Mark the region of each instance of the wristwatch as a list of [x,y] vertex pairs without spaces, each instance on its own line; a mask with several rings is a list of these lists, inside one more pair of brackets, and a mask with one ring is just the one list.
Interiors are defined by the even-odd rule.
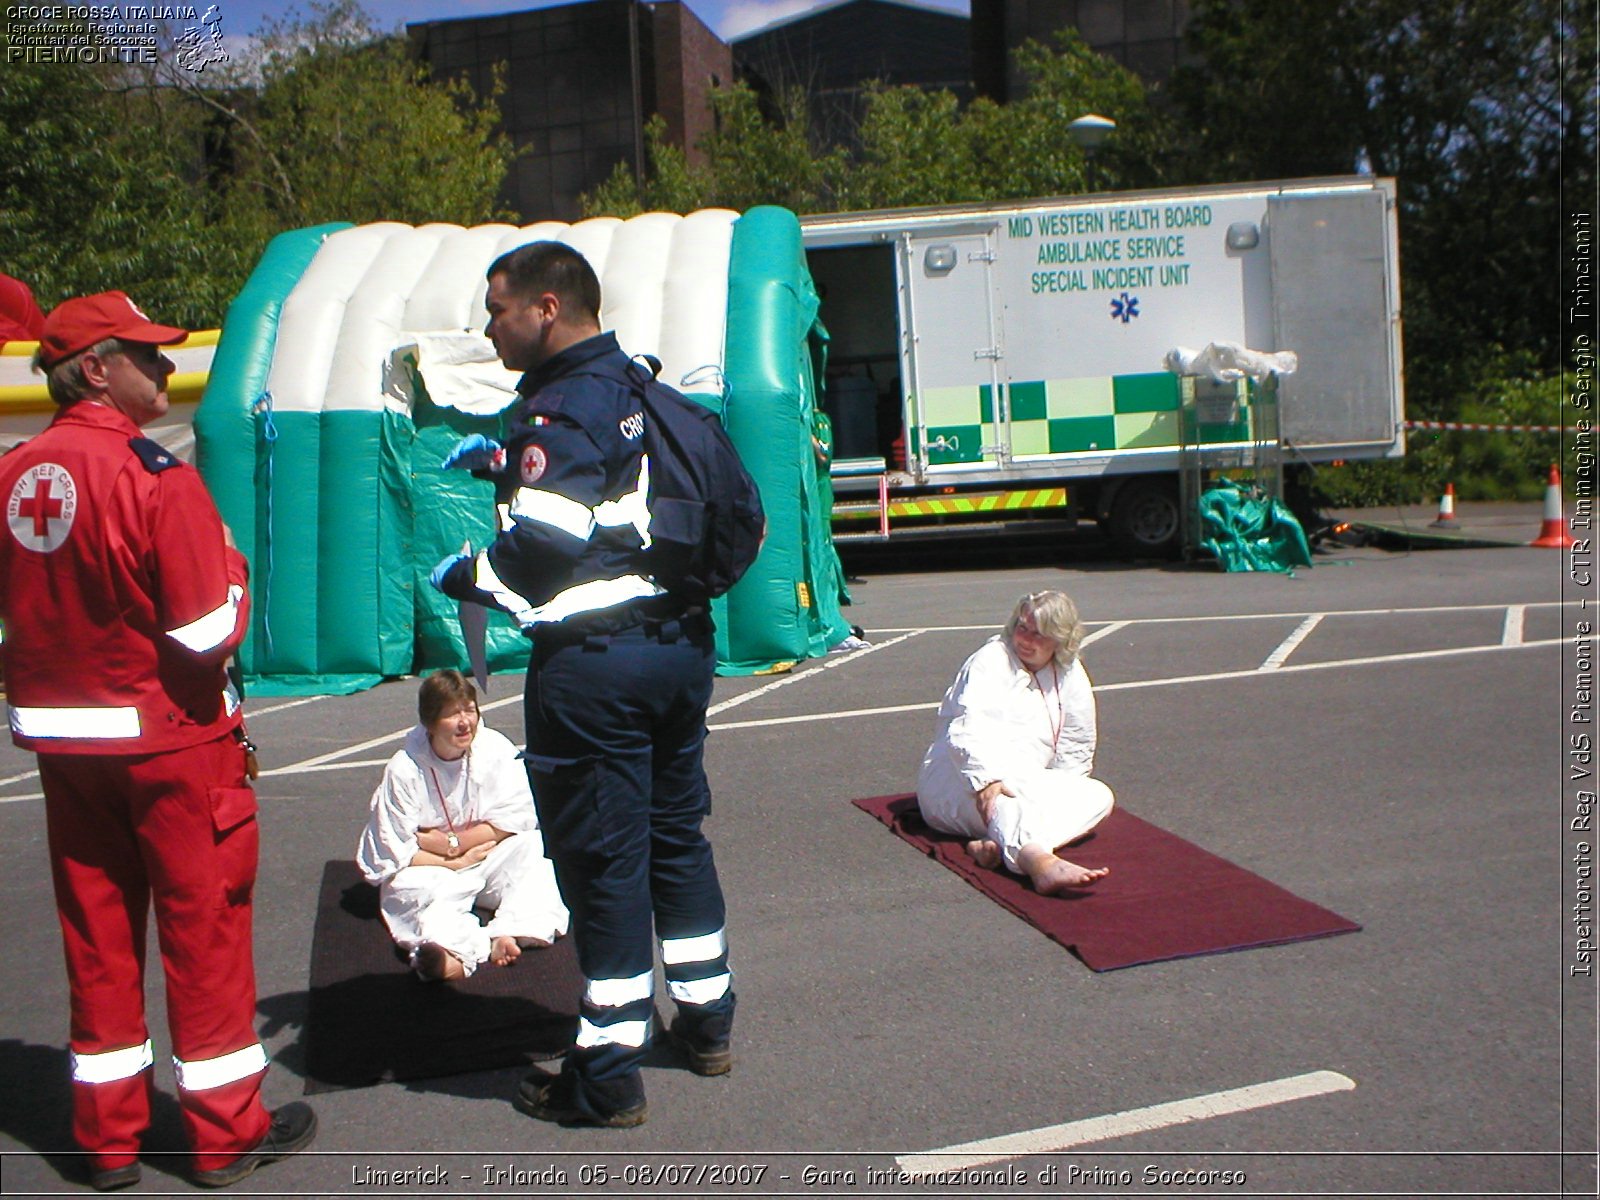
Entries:
[[446,834],[446,840],[450,856],[456,856],[460,851],[460,841],[458,835],[452,831]]

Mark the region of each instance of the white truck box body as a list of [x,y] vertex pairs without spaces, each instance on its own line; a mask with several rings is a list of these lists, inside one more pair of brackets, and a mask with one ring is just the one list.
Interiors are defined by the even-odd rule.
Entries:
[[1392,179],[1351,177],[1067,197],[996,204],[821,215],[802,219],[803,237],[832,340],[829,375],[855,376],[840,392],[876,390],[877,413],[836,449],[836,485],[842,493],[862,489],[902,426],[906,437],[903,470],[889,462],[891,488],[1014,486],[1177,471],[1179,385],[1163,364],[1168,350],[1226,340],[1260,351],[1294,350],[1300,369],[1277,384],[1285,462],[1392,456],[1404,453],[1403,406],[1395,188]]

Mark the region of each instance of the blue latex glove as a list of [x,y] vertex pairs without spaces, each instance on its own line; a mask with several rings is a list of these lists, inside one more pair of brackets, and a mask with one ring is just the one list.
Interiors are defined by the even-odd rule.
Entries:
[[470,434],[459,441],[440,464],[443,469],[459,468],[470,470],[487,469],[500,472],[504,467],[506,462],[505,450],[498,442],[481,434]]
[[465,553],[456,553],[444,557],[433,569],[429,577],[429,583],[437,590],[444,591],[444,578],[457,563],[470,559],[472,555]]

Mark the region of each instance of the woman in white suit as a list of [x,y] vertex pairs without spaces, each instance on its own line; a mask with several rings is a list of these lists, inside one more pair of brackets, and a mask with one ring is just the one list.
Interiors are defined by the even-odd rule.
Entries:
[[[541,836],[526,770],[506,737],[481,724],[475,686],[457,670],[442,670],[423,680],[418,699],[420,722],[388,764],[371,801],[369,820],[357,847],[357,861],[368,881],[380,886],[380,910],[391,935],[423,979],[456,979],[472,974],[483,962],[509,966],[528,944],[548,945],[567,931],[569,922]],[[493,912],[487,924],[479,922],[475,907]]]
[[1096,743],[1096,715],[1092,684],[1077,654],[1084,630],[1072,600],[1060,591],[1041,591],[1021,598],[1004,629],[966,660],[940,705],[937,735],[921,763],[917,791],[921,814],[932,828],[969,838],[967,850],[979,864],[1028,876],[1039,893],[1053,895],[1090,885],[1110,872],[1105,867],[1085,867],[1060,856],[1056,850],[1092,830],[1113,808],[1112,790],[1091,775]]

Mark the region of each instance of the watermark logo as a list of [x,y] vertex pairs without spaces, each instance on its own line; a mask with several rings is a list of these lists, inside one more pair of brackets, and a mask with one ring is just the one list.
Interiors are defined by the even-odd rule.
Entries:
[[4,7],[6,21],[5,56],[6,63],[125,64],[157,64],[165,33],[176,22],[185,22],[171,40],[177,66],[191,72],[199,72],[212,63],[226,63],[230,58],[223,44],[220,6],[214,4],[202,10],[193,4],[12,4]]
[[175,41],[177,65],[182,69],[197,73],[203,71],[208,64],[229,62],[229,56],[222,43],[221,16],[219,6],[211,4],[200,19],[198,24],[187,27]]

